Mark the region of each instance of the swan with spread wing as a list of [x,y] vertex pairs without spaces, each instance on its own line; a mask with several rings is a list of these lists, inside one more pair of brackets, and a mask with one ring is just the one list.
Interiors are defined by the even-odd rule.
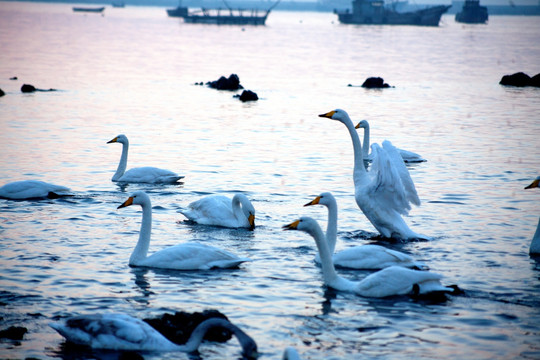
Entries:
[[354,159],[353,179],[355,187],[355,199],[358,205],[370,222],[384,237],[404,240],[413,239],[427,239],[427,237],[419,235],[410,229],[403,219],[402,214],[407,216],[412,204],[419,206],[420,202],[415,186],[401,157],[394,146],[387,140],[383,141],[382,147],[377,144],[372,144],[373,162],[369,171],[365,168],[360,139],[350,118],[346,111],[337,109],[318,116],[338,121],[346,126],[350,134],[353,145]]

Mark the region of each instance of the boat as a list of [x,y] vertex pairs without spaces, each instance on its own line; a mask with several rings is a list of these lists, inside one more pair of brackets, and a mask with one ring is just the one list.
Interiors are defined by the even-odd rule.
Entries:
[[480,6],[479,0],[465,0],[463,5],[462,10],[455,15],[455,20],[456,22],[472,24],[481,23],[486,23],[488,20],[488,11],[486,6]]
[[335,10],[334,13],[338,15],[338,20],[343,24],[380,25],[407,25],[430,26],[438,26],[442,15],[447,12],[451,5],[437,5],[428,7],[414,11],[406,12],[399,12],[391,7],[386,7],[383,0],[354,0],[352,3],[353,8],[352,12],[348,9],[344,11],[339,11]]
[[199,10],[190,10],[186,7],[179,6],[175,9],[168,9],[167,12],[170,17],[182,17],[185,23],[216,24],[219,25],[265,25],[266,20],[272,9],[279,4],[280,0],[275,3],[267,10],[253,9],[234,9],[229,6],[225,0],[224,2],[227,7],[226,9],[219,8],[215,9],[202,8]]
[[74,12],[87,12],[100,13],[104,11],[105,7],[74,7],[72,8]]

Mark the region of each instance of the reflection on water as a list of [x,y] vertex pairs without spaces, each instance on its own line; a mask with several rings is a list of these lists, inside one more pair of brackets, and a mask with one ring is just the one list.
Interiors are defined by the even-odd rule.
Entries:
[[[461,359],[538,358],[540,264],[527,253],[538,219],[539,191],[522,190],[538,174],[539,90],[531,88],[514,89],[497,85],[502,75],[523,71],[533,76],[538,70],[540,21],[533,17],[493,16],[487,26],[461,26],[445,15],[439,28],[341,26],[330,13],[272,12],[265,27],[191,26],[166,16],[164,8],[143,7],[107,8],[104,16],[78,16],[65,4],[3,2],[0,14],[0,86],[7,94],[0,99],[0,183],[32,178],[71,187],[75,197],[38,201],[0,201],[0,296],[2,329],[12,325],[26,326],[29,331],[21,343],[0,342],[0,358],[114,357],[119,354],[73,351],[47,324],[55,318],[101,311],[124,312],[139,317],[174,311],[220,310],[255,339],[264,359],[279,358],[285,346],[296,346],[303,358],[321,359],[378,358],[426,359],[456,357]],[[331,190],[340,205],[337,250],[374,242],[407,253],[444,277],[444,284],[457,284],[466,292],[441,302],[407,298],[369,299],[324,288],[320,268],[314,264],[315,243],[303,234],[283,232],[280,227],[303,215],[315,217],[325,227],[327,211],[302,207],[312,196]],[[429,161],[408,166],[422,203],[405,219],[413,231],[431,236],[434,240],[390,244],[380,237],[355,204],[352,179],[352,146],[345,128],[316,115],[335,108],[345,108],[354,120],[369,119],[373,143],[388,139],[396,146],[420,153]],[[235,270],[191,272],[130,268],[127,263],[137,241],[141,218],[140,210],[123,212],[116,209],[133,190],[148,191],[154,208],[150,252],[194,239],[252,259]],[[254,232],[188,224],[178,210],[210,193],[230,196],[238,191],[248,194],[258,212]],[[105,143],[119,132],[129,136],[132,150],[128,167],[161,166],[186,176],[182,185],[121,185],[111,182],[120,154]],[[237,72],[243,86],[259,94],[259,102],[242,104],[231,94],[193,85]],[[203,346],[202,359],[238,358],[239,347],[233,342]],[[381,76],[395,88],[373,91],[346,85],[360,83],[370,76]],[[42,88],[57,88],[59,92],[20,94],[23,82]],[[358,282],[371,272],[338,269],[339,275]],[[146,359],[173,359],[177,354],[141,354]]]

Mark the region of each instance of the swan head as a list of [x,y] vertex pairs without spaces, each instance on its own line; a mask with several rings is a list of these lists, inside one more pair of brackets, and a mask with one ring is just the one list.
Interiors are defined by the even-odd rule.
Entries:
[[148,195],[143,191],[134,191],[129,197],[126,201],[116,208],[118,209],[133,205],[141,205],[150,204],[150,199]]
[[369,129],[369,124],[367,120],[361,120],[355,127],[355,129],[363,128],[364,129]]
[[250,226],[250,230],[254,230],[255,226],[255,209],[251,202],[250,201],[244,194],[239,193],[234,196],[242,205],[242,211],[248,220]]
[[320,228],[317,222],[313,218],[309,217],[301,217],[301,218],[289,224],[282,226],[283,230],[298,230],[306,232],[312,235],[315,231],[315,229]]
[[129,144],[128,138],[124,135],[122,133],[106,143],[116,143]]
[[305,204],[304,206],[320,205],[329,206],[336,203],[336,201],[333,195],[329,192],[324,192],[311,201]]
[[529,185],[524,188],[526,189],[534,188],[536,187],[540,187],[540,176],[539,176],[535,178],[533,182]]
[[350,121],[350,118],[348,114],[345,110],[339,109],[335,109],[335,110],[322,114],[319,115],[319,117],[323,117],[328,118],[333,120],[337,120],[341,122]]

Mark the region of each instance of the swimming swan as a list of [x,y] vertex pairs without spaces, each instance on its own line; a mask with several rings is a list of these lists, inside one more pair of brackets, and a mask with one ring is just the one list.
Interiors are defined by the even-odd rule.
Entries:
[[372,144],[373,162],[369,172],[365,167],[359,137],[349,116],[344,110],[338,109],[318,116],[339,121],[345,125],[349,131],[352,140],[354,153],[354,162],[353,179],[355,186],[355,198],[358,205],[368,219],[379,232],[385,237],[405,240],[410,239],[428,239],[418,234],[409,229],[401,215],[407,215],[413,204],[419,206],[420,202],[413,182],[403,161],[392,144],[386,140],[382,142],[382,148],[377,144]]
[[[362,148],[363,152],[363,156],[365,160],[372,161],[372,154],[369,154],[370,140],[370,128],[369,124],[367,120],[361,120],[355,127],[355,129],[363,128],[364,130],[363,146]],[[401,148],[396,148],[402,158],[404,162],[408,163],[419,162],[423,162],[427,161],[418,154],[407,150],[399,149]]]
[[95,349],[150,351],[170,351],[193,352],[198,349],[207,331],[216,327],[226,328],[234,334],[242,347],[243,353],[248,356],[254,356],[257,352],[257,346],[254,340],[236,326],[225,319],[217,318],[211,318],[202,322],[195,328],[186,344],[180,345],[173,343],[147,323],[126,314],[112,313],[108,314],[81,315],[68,318],[64,321],[48,324],[68,341],[76,344],[88,346]]
[[134,204],[142,206],[142,220],[138,242],[129,260],[129,265],[133,266],[179,270],[205,270],[215,268],[233,268],[246,261],[250,260],[246,258],[240,258],[229,252],[215,247],[193,242],[180,244],[160,250],[147,257],[150,242],[152,218],[152,208],[150,199],[146,193],[142,191],[136,191],[122,204],[117,209],[123,208]]
[[121,134],[106,143],[122,143],[122,153],[118,167],[111,180],[115,182],[132,183],[142,183],[165,184],[172,184],[185,177],[177,174],[171,171],[154,167],[140,167],[131,169],[126,172],[129,144],[128,138],[125,135]]
[[432,293],[453,293],[457,291],[457,288],[443,286],[440,282],[441,275],[427,271],[419,271],[406,268],[399,266],[391,266],[373,273],[369,275],[361,281],[350,281],[338,275],[335,270],[330,251],[323,233],[319,225],[314,219],[307,217],[303,217],[287,225],[283,226],[283,230],[299,230],[309,233],[314,239],[321,257],[321,265],[325,284],[330,287],[340,291],[345,291],[352,292],[365,297],[384,297],[398,295],[420,295]]
[[[333,195],[329,192],[324,192],[303,206],[321,205],[326,206],[328,210],[328,219],[326,235],[327,244],[335,266],[356,269],[382,269],[393,265],[421,269],[427,269],[425,265],[415,262],[412,257],[404,253],[386,248],[387,247],[372,244],[350,247],[334,254],[337,238],[337,226],[338,210],[337,203]],[[320,264],[320,256],[317,254],[315,261]]]
[[210,195],[189,204],[187,210],[179,211],[188,219],[199,224],[219,226],[231,228],[237,228],[241,227],[253,230],[255,226],[255,210],[251,202],[244,194],[239,193],[234,195],[232,199],[222,195]]
[[68,193],[70,189],[66,187],[52,184],[37,180],[22,180],[8,183],[0,187],[0,198],[16,200],[30,199],[49,198],[57,198]]
[[[532,254],[540,254],[540,218],[534,235],[530,245],[529,253]],[[535,179],[531,184],[525,187],[525,189],[529,189],[533,188],[540,187],[540,176],[539,176],[535,178]]]

